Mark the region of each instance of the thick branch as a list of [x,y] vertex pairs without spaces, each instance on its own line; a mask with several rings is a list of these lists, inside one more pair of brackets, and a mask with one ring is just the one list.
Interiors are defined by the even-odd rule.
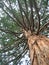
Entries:
[[39,32],[43,30],[48,24],[49,26],[49,22],[45,23],[39,30]]
[[18,3],[20,10],[20,11],[22,18],[24,26],[25,31],[27,28],[26,23],[25,23],[23,14],[20,6],[19,1]]
[[38,19],[38,27],[37,34],[38,34],[40,27],[40,17],[38,9],[37,4],[35,0],[33,0],[34,2],[34,6],[37,13]]
[[31,0],[29,0],[31,11],[31,24],[30,22],[31,26],[31,30],[33,31],[34,29],[34,24],[33,13],[33,1]]
[[26,9],[26,12],[28,16],[28,11],[27,0],[24,0],[25,5]]
[[[26,14],[28,18],[28,10],[27,0],[24,0],[25,7],[26,9]],[[29,20],[27,23],[29,27],[30,31],[31,30],[31,26],[29,18],[28,20]]]
[[28,26],[29,28],[30,26],[30,22],[26,13],[23,9],[21,4],[19,0],[17,0],[19,4],[22,11],[22,13],[23,11],[27,20]]

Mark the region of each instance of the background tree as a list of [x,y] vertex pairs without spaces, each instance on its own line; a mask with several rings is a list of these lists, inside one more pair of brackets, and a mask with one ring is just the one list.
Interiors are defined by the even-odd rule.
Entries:
[[3,65],[9,65],[11,62],[13,65],[17,65],[19,62],[20,60],[21,62],[21,58],[24,57],[24,56],[29,50],[30,62],[31,60],[31,65],[49,65],[49,55],[48,57],[49,53],[49,43],[48,45],[49,41],[49,37],[48,39],[49,31],[49,1],[47,0],[0,0],[0,9],[1,13],[0,18],[0,64]]

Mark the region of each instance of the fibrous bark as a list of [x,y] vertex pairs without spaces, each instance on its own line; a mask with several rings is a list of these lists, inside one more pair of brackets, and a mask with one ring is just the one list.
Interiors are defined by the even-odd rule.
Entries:
[[45,37],[47,36],[39,35],[35,35],[33,34],[32,36],[30,31],[26,32],[25,30],[25,36],[27,37],[28,41],[29,48],[30,54],[31,65],[49,65],[49,38]]

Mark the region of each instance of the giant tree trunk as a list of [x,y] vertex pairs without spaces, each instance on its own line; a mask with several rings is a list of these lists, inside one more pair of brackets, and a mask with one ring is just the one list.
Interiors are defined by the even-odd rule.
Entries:
[[49,65],[49,38],[45,37],[47,36],[40,35],[36,36],[38,35],[32,35],[34,36],[30,36],[28,37],[28,41],[29,49],[30,53],[31,65]]
[[34,33],[32,36],[30,31],[26,32],[25,30],[24,33],[27,39],[28,39],[28,43],[30,55],[31,65],[49,65],[49,38],[45,37],[47,36],[41,35],[35,35]]

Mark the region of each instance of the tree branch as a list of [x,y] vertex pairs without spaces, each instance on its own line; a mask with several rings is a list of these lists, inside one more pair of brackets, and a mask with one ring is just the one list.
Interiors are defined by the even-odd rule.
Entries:
[[13,16],[18,22],[21,26],[22,27],[24,28],[24,26],[18,18],[19,17],[16,17],[14,12],[11,6],[11,11],[10,8],[8,8],[4,2],[3,2],[5,6],[10,12]]
[[39,30],[39,32],[43,30],[48,24],[49,26],[49,22],[45,23]]
[[14,32],[9,30],[5,30],[0,28],[0,30],[6,33],[13,34],[15,36],[17,36],[21,34],[21,32],[19,33]]
[[[28,10],[27,0],[24,0],[25,7],[26,9],[26,14],[28,18]],[[28,19],[29,23],[28,24],[30,23],[29,19]],[[27,24],[27,23],[26,22],[26,24]],[[27,26],[27,28],[28,28],[28,27]],[[29,26],[29,28],[30,28],[30,27]]]
[[40,17],[38,9],[37,4],[35,0],[33,0],[35,9],[37,13],[38,19],[38,26],[37,35],[39,33],[40,25]]
[[[16,43],[12,44],[13,46],[8,47],[7,45],[6,47],[7,49],[2,48],[4,49],[0,50],[4,52],[2,53],[4,53],[15,48],[18,48],[18,45],[22,43],[24,43],[25,40],[23,37],[19,38],[16,40],[14,39],[13,41]],[[10,55],[14,55],[16,53],[14,53],[10,54]],[[9,56],[9,55],[8,55],[8,56]]]
[[17,0],[19,4],[22,11],[22,13],[23,11],[27,20],[27,23],[30,30],[30,22],[26,13],[23,9],[21,5],[19,0]]
[[9,0],[9,2],[11,9],[13,16],[17,19],[15,20],[19,20],[18,21],[22,26],[25,30],[25,27],[23,23],[22,24],[22,20],[21,22],[17,16],[16,16],[14,11],[13,10],[12,6],[11,5],[11,1]]
[[20,53],[16,58],[11,60],[6,63],[5,64],[5,65],[17,59],[21,59],[19,58],[24,56],[25,55],[21,55],[27,51],[25,50],[29,47],[27,45],[24,50],[22,50],[24,51]]
[[3,11],[15,22],[18,26],[22,27],[22,25],[21,25],[17,22],[16,21],[7,11],[2,8]]
[[25,5],[26,9],[26,13],[28,16],[28,11],[27,0],[24,0]]
[[27,28],[26,23],[25,23],[23,14],[19,3],[18,1],[18,6],[19,4],[20,11],[22,18],[24,26],[24,29],[27,30]]
[[31,11],[31,24],[30,22],[31,26],[31,30],[33,33],[34,29],[34,24],[33,13],[33,1],[31,0],[29,0]]

